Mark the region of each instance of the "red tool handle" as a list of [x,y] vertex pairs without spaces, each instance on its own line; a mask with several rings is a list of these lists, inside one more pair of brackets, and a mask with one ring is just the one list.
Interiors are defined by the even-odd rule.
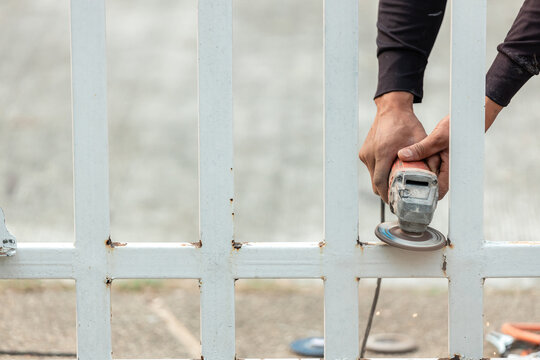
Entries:
[[390,177],[388,178],[392,178],[392,176],[396,171],[411,170],[422,170],[431,171],[425,161],[404,162],[398,158],[397,158],[392,167]]
[[533,344],[540,345],[540,334],[533,332],[536,331],[540,331],[540,323],[504,323],[501,327],[501,332],[511,336],[518,340],[528,342]]

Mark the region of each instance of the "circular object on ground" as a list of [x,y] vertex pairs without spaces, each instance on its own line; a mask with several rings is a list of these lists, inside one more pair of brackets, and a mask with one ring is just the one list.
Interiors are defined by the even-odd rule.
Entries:
[[374,334],[369,337],[366,344],[366,349],[370,351],[381,353],[404,353],[414,351],[417,347],[413,339],[409,336],[402,334],[388,333],[384,334]]
[[291,350],[295,353],[302,356],[317,357],[322,358],[324,355],[324,338],[320,337],[308,337],[310,338],[305,338],[294,341],[290,345]]
[[389,245],[407,250],[418,251],[432,251],[440,249],[446,246],[446,239],[444,235],[438,231],[430,227],[422,234],[417,234],[404,232],[399,226],[397,222],[385,222],[378,225],[375,230],[375,235],[381,240]]

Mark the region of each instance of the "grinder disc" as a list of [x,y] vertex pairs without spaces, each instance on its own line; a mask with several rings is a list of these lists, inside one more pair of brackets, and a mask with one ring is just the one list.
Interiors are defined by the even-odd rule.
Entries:
[[443,248],[446,244],[446,240],[445,236],[437,230],[430,227],[422,234],[417,234],[404,232],[399,226],[397,222],[385,222],[378,225],[375,230],[375,235],[381,240],[389,245],[407,250],[420,251],[433,251]]

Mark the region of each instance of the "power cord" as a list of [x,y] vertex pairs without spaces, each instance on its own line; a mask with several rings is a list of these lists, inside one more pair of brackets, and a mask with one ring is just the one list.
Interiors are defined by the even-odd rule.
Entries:
[[59,352],[48,352],[28,351],[24,351],[4,350],[0,350],[0,355],[24,356],[32,356],[55,357],[67,357],[76,358],[77,354],[75,353]]
[[[360,354],[360,359],[364,358],[364,356],[366,349],[366,345],[372,325],[373,319],[378,301],[381,286],[382,278],[377,278],[377,282],[375,291],[371,307],[370,312],[363,339]],[[385,203],[381,198],[380,203],[380,223],[385,222]]]

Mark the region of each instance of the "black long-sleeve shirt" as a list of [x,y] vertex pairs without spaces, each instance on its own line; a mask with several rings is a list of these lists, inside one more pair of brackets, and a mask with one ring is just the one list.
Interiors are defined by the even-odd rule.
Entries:
[[[424,71],[443,18],[447,0],[379,0],[377,54],[379,65],[378,85],[375,97],[394,91],[408,91],[414,95],[414,102],[421,102],[423,95],[423,81]],[[504,41],[497,47],[498,53],[486,76],[486,95],[499,105],[506,106],[521,87],[534,75],[538,75],[540,71],[540,0],[526,0]]]

